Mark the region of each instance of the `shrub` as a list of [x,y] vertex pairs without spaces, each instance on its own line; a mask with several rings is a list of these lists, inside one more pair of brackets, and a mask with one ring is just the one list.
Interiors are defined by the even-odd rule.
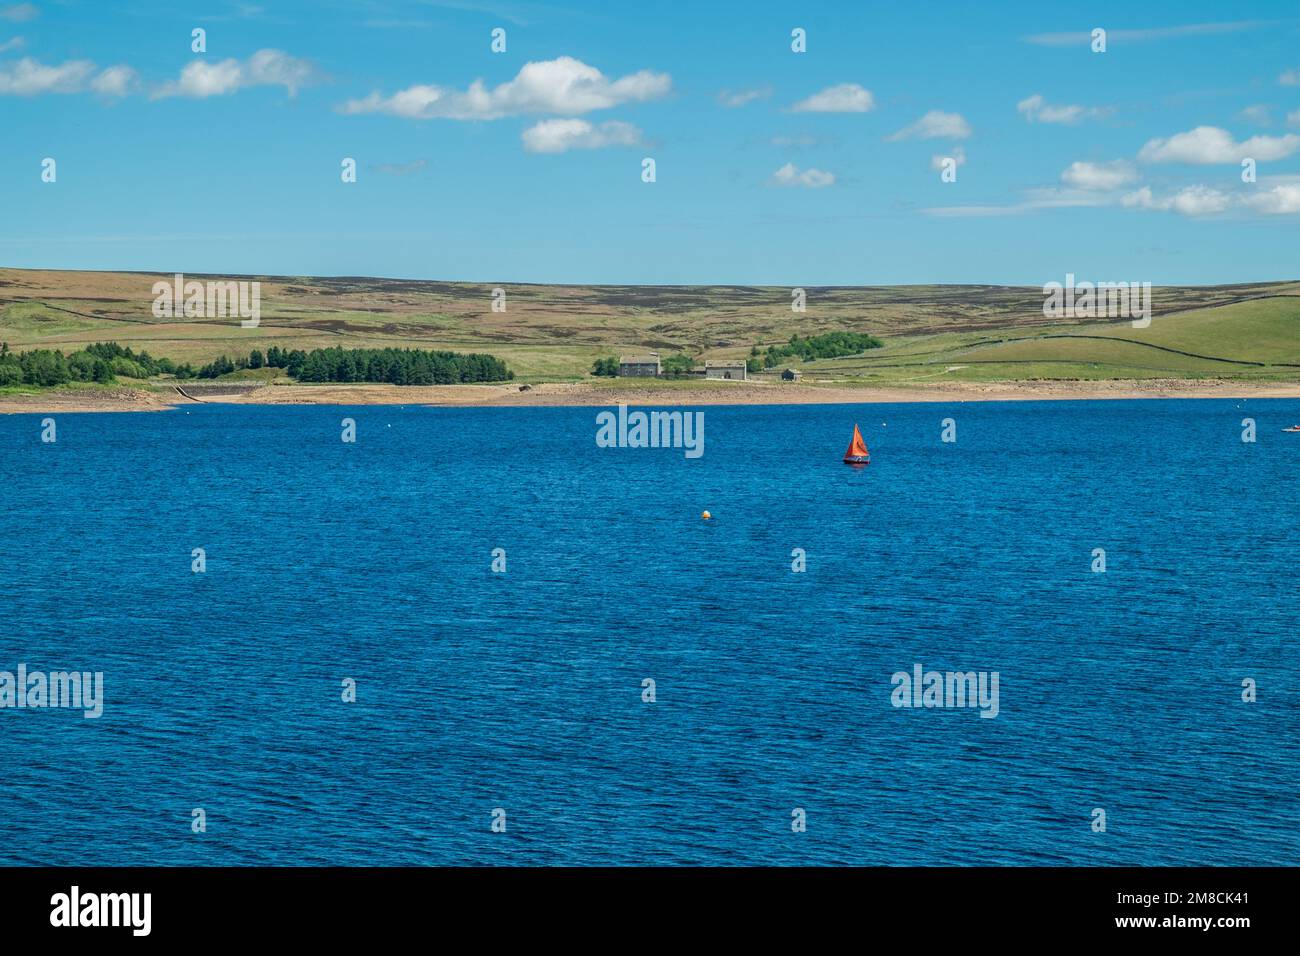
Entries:
[[664,359],[661,364],[661,368],[664,375],[678,376],[688,374],[695,367],[695,360],[690,356],[683,353],[675,353]]
[[118,356],[111,359],[109,366],[113,374],[131,378],[148,378],[148,373],[138,363],[127,358]]

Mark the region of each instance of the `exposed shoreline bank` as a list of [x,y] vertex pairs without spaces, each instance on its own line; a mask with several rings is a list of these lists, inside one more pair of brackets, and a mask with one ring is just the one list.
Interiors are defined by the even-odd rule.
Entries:
[[124,388],[100,391],[64,390],[0,396],[0,413],[116,412],[161,411],[203,403],[243,404],[418,405],[453,407],[607,407],[621,404],[649,406],[803,404],[1191,398],[1300,398],[1300,383],[1245,383],[1216,380],[1115,380],[1091,382],[1046,381],[990,383],[951,383],[922,386],[867,386],[824,384],[720,383],[712,387],[694,383],[631,384],[614,386],[601,383],[543,383],[523,391],[515,384],[419,386],[400,386],[380,384],[267,385],[238,394],[195,394],[197,401],[171,391]]

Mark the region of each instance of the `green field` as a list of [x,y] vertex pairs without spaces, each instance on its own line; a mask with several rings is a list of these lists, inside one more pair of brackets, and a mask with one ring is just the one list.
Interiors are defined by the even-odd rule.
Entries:
[[1291,382],[1300,379],[1300,296],[1277,296],[1155,317],[1148,329],[1133,328],[1130,322],[1044,327],[997,334],[986,332],[899,339],[865,355],[814,363],[804,370],[824,375],[861,377],[880,382],[921,381],[938,378],[981,381],[1039,379],[1178,378],[1237,378]]
[[1043,316],[1041,288],[986,286],[809,287],[806,312],[792,312],[788,287],[580,286],[506,285],[506,311],[492,311],[492,286],[472,283],[354,278],[186,276],[192,279],[256,279],[261,282],[261,326],[244,330],[233,317],[161,319],[152,315],[152,284],[170,276],[140,273],[66,272],[0,269],[0,339],[13,349],[58,348],[69,354],[95,341],[110,341],[197,366],[222,355],[246,355],[252,348],[413,347],[488,352],[506,361],[521,382],[587,380],[593,360],[606,356],[683,352],[702,360],[747,358],[752,349],[837,330],[872,333],[886,345],[853,357],[793,363],[810,383],[924,384],[945,381],[1089,380],[1151,378],[1210,378],[1300,381],[1300,282],[1153,288],[1153,321],[1148,329],[1133,328],[1129,320],[1048,322]]

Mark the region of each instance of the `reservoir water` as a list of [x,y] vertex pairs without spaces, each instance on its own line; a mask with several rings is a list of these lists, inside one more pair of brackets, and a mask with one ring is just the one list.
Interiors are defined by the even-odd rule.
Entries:
[[[1300,861],[1300,599],[1296,585],[1298,483],[1300,401],[1201,400],[720,407],[704,410],[704,451],[597,447],[596,409],[194,406],[163,413],[56,415],[57,442],[41,442],[41,415],[0,415],[0,671],[103,672],[103,716],[68,708],[0,708],[0,864],[1294,864]],[[997,716],[972,707],[896,707],[894,673],[998,672]],[[839,461],[857,422],[873,455],[860,470]],[[1257,421],[1258,441],[1242,442],[1242,419]],[[356,442],[341,441],[341,419],[355,419]],[[941,442],[942,419],[955,419],[956,442]]]

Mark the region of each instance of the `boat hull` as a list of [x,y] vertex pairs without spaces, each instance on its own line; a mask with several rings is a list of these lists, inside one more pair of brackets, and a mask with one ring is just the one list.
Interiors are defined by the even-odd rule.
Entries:
[[843,460],[845,464],[860,465],[866,465],[870,463],[869,456],[846,456]]

